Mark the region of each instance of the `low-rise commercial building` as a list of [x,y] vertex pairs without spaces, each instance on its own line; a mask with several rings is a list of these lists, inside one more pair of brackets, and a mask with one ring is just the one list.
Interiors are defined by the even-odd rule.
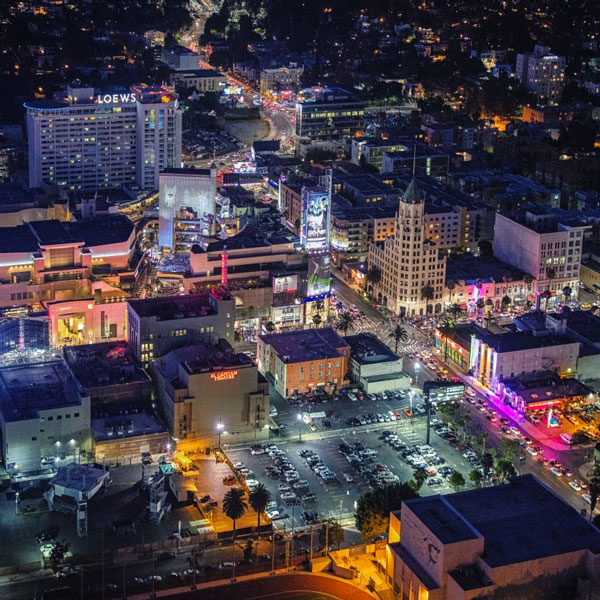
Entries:
[[257,345],[258,366],[261,372],[271,378],[276,389],[284,398],[294,394],[323,389],[330,392],[347,384],[346,375],[349,371],[350,345],[331,328],[323,328],[272,334],[265,334],[258,336]]
[[211,69],[193,69],[189,70],[177,70],[170,74],[170,83],[176,87],[186,90],[191,88],[202,94],[209,92],[222,92],[227,83],[227,79],[221,72]]
[[391,512],[387,568],[395,593],[407,600],[470,600],[476,598],[526,598],[530,600],[544,600],[555,595],[556,590],[562,590],[570,597],[596,598],[600,592],[600,531],[576,510],[532,475],[522,475],[505,484],[446,495],[430,496],[403,501],[401,510]]
[[178,449],[188,450],[215,447],[219,444],[231,444],[245,441],[267,439],[269,434],[268,426],[270,402],[269,397],[269,385],[252,360],[246,354],[237,354],[227,342],[221,339],[217,342],[189,345],[171,352],[156,361],[154,371],[160,408],[170,433],[176,441]]
[[380,340],[374,335],[367,333],[344,337],[351,349],[351,357],[350,362],[352,379],[367,393],[376,393],[388,390],[405,389],[410,386],[410,377],[402,372],[402,357],[396,355]]
[[306,137],[312,140],[326,140],[334,138],[351,138],[362,133],[364,128],[364,102],[358,99],[349,92],[340,88],[320,88],[309,96],[296,103],[296,136],[301,137]]
[[2,435],[2,454],[4,468],[13,473],[34,472],[40,470],[42,458],[64,460],[68,457],[74,461],[92,450],[90,426],[90,398],[80,391],[63,361],[51,361],[0,368],[0,424]]
[[296,91],[300,88],[302,77],[304,73],[304,65],[291,62],[287,64],[275,67],[265,67],[260,70],[260,81],[259,88],[261,94],[274,93],[284,90],[289,90]]

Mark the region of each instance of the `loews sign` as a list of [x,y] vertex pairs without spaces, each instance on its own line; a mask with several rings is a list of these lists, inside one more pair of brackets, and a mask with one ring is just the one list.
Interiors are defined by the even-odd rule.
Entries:
[[213,380],[217,381],[221,381],[232,380],[237,376],[238,372],[237,370],[231,370],[229,371],[224,371],[213,373],[210,375]]
[[136,93],[116,93],[114,94],[109,94],[97,95],[97,103],[100,104],[125,103],[133,103],[137,100]]

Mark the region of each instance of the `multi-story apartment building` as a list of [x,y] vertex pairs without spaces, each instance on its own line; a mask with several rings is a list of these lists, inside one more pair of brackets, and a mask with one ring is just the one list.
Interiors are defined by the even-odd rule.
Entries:
[[580,272],[584,232],[591,228],[584,221],[572,219],[560,219],[560,213],[542,210],[538,207],[530,207],[524,210],[507,214],[497,214],[494,235],[494,254],[500,260],[524,271],[536,279],[538,292],[549,290],[553,296],[561,296],[563,287],[571,287],[573,299],[577,294]]
[[291,63],[276,67],[266,68],[262,68],[260,72],[260,94],[266,94],[272,92],[277,92],[283,90],[298,90],[301,85],[301,81],[304,71],[304,66],[297,63]]
[[517,79],[532,93],[552,104],[556,104],[560,99],[565,82],[565,73],[566,61],[565,57],[555,55],[550,52],[550,48],[542,45],[536,45],[532,53],[521,53],[517,54],[515,74]]
[[372,286],[371,293],[378,303],[383,304],[395,313],[413,316],[441,312],[443,291],[445,280],[446,260],[440,253],[438,245],[426,237],[425,204],[414,178],[406,190],[399,204],[394,235],[381,242],[375,242],[370,245],[368,261],[370,268],[378,269],[381,274],[381,281]]
[[176,96],[171,90],[160,86],[134,86],[126,93],[96,95],[93,88],[67,88],[65,100],[34,100],[25,103],[29,154],[29,186],[33,188],[48,185],[75,191],[95,190],[137,185],[143,189],[158,189],[158,171],[168,167],[179,167],[181,162],[181,115]]
[[312,140],[325,140],[337,138],[352,138],[362,133],[364,128],[364,102],[356,98],[349,92],[340,88],[329,88],[325,89],[319,88],[312,96],[304,98],[296,103],[296,136],[301,137],[306,137]]
[[408,150],[402,140],[375,138],[360,137],[358,138],[353,138],[351,142],[351,159],[353,163],[360,166],[364,163],[375,168],[381,172],[382,168],[384,153]]

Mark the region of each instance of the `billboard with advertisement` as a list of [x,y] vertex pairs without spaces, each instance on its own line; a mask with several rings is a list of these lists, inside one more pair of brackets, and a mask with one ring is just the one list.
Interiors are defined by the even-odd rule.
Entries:
[[329,253],[324,253],[320,254],[309,254],[308,262],[307,296],[312,297],[322,295],[329,293],[331,284],[330,275],[330,257]]
[[298,277],[296,273],[292,275],[278,276],[274,276],[272,280],[272,288],[274,294],[288,292],[295,292],[298,287]]
[[328,249],[329,243],[329,195],[323,188],[302,188],[302,216],[301,243],[304,248],[309,251],[314,250],[324,250]]

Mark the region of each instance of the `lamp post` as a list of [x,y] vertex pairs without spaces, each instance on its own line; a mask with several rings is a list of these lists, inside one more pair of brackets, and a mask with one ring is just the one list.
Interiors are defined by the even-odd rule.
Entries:
[[416,361],[415,364],[414,369],[415,367],[415,384],[418,388],[419,377],[420,369],[420,362]]
[[220,417],[218,424],[217,422],[216,428],[218,436],[218,448],[220,451],[221,447],[221,434],[224,428],[224,423],[223,425],[222,421]]
[[410,417],[411,431],[413,428],[413,402],[414,392],[411,390],[409,394],[410,408]]
[[302,414],[300,411],[297,415],[298,425],[298,441],[300,442],[302,441],[301,434],[302,418]]

